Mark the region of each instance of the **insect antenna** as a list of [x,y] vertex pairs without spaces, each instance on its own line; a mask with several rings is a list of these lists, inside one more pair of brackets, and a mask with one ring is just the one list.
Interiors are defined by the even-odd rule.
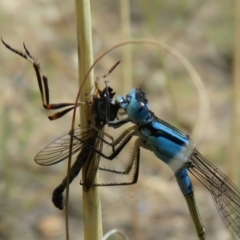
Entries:
[[114,71],[116,67],[120,64],[120,61],[119,61],[117,62],[116,62],[108,72],[108,73],[102,76],[104,78],[105,78]]
[[143,86],[145,82],[146,78],[144,78],[139,88],[139,89],[143,90]]
[[146,79],[145,77],[141,84],[139,89],[142,90],[142,91],[146,96],[148,92],[149,92],[147,88],[146,90],[144,85],[146,80]]

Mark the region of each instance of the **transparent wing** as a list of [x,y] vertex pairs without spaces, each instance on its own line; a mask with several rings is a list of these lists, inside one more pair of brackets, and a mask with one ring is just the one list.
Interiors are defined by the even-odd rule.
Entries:
[[234,239],[239,239],[240,233],[240,190],[236,186],[229,178],[213,165],[209,162],[195,149],[192,155],[189,160],[188,165],[189,171],[209,190],[212,195],[214,201],[218,211],[225,225],[231,234]]
[[[62,161],[69,157],[69,149],[70,139],[71,137],[69,133],[55,140],[37,154],[34,160],[37,164],[45,166],[52,165]],[[77,139],[87,139],[91,137],[95,134],[95,130],[91,128],[78,128],[74,130],[74,133],[72,153],[73,155],[77,152],[81,151],[84,146],[84,144],[80,141]]]
[[[82,185],[83,184],[86,190],[89,190],[93,184],[95,178],[99,165],[100,158],[101,156],[93,151],[91,151],[89,156],[88,159],[88,163],[85,174]],[[103,143],[103,132],[102,132],[98,134],[97,141],[96,140],[93,147],[99,151],[102,151]]]

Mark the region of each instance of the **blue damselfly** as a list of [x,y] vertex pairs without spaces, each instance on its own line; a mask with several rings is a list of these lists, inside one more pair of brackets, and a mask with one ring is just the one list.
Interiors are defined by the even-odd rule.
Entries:
[[[117,144],[126,145],[130,137],[137,136],[129,163],[126,169],[122,172],[114,170],[106,170],[111,172],[127,174],[129,173],[134,163],[139,166],[140,147],[144,148],[153,152],[158,158],[166,163],[173,171],[179,186],[185,198],[195,226],[199,239],[206,239],[205,231],[196,204],[192,184],[189,176],[188,171],[192,173],[211,193],[217,209],[225,225],[234,239],[239,239],[240,235],[240,190],[232,183],[230,179],[201,155],[196,148],[194,143],[188,135],[164,121],[158,118],[150,109],[145,92],[140,89],[133,89],[130,93],[123,97],[118,97],[116,102],[125,110],[127,118],[121,121],[109,123],[112,127],[117,128],[123,125],[127,122],[131,122],[135,125],[124,132],[118,139],[122,139],[115,142]],[[108,159],[112,160],[115,156],[114,154],[107,156],[100,152],[96,151],[99,154]],[[134,183],[137,181],[137,170]],[[92,146],[88,145],[89,149]]]

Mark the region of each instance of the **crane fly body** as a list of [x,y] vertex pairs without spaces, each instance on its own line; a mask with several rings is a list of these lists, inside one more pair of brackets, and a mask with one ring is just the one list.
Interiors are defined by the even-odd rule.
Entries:
[[[107,143],[109,142],[103,139],[107,136],[111,138],[112,137],[104,133],[104,127],[109,121],[113,121],[117,116],[119,106],[113,100],[115,93],[112,88],[107,86],[103,90],[99,90],[98,83],[101,78],[97,78],[90,94],[91,99],[85,102],[71,103],[55,103],[57,104],[50,103],[50,97],[48,85],[48,79],[46,75],[42,74],[39,64],[27,48],[25,44],[23,44],[25,52],[22,52],[13,48],[2,39],[1,40],[6,48],[27,60],[32,64],[37,77],[37,80],[41,96],[42,104],[47,111],[48,118],[51,120],[55,120],[60,118],[77,107],[86,105],[88,114],[88,127],[75,129],[73,133],[67,134],[59,138],[50,144],[37,154],[35,158],[35,162],[40,165],[45,166],[53,165],[66,159],[69,157],[69,147],[71,135],[73,136],[73,145],[72,154],[79,152],[75,162],[71,167],[69,179],[71,184],[73,179],[77,176],[83,165],[87,163],[87,170],[83,180],[84,190],[87,191],[92,187],[95,176],[98,169],[100,155],[85,145],[78,139],[83,139],[88,144],[100,151],[102,150],[103,142]],[[63,197],[63,193],[67,185],[67,177],[65,177],[59,186],[53,191],[52,200],[55,206],[60,209],[64,209]],[[104,78],[113,71],[120,62],[118,62],[109,70],[108,74],[103,76]],[[49,112],[52,110],[61,110],[56,113],[52,114]]]
[[[78,153],[76,160],[73,164],[70,171],[69,182],[70,184],[77,175],[78,175],[83,165],[87,163],[87,168],[83,181],[84,190],[87,191],[93,186],[93,182],[99,165],[99,161],[101,156],[94,151],[89,148],[78,139],[82,139],[99,151],[102,151],[103,143],[108,143],[104,139],[104,127],[107,123],[107,119],[112,120],[116,118],[118,110],[118,106],[112,103],[111,100],[115,93],[114,93],[110,87],[106,87],[101,93],[100,97],[94,96],[91,108],[91,115],[92,117],[90,126],[85,128],[76,128],[72,134],[73,136],[73,143],[72,154]],[[55,164],[68,158],[69,154],[69,147],[71,135],[69,133],[57,139],[41,151],[36,155],[35,160],[38,164],[46,166]],[[64,209],[63,198],[63,193],[66,188],[67,184],[67,175],[62,181],[58,187],[53,191],[52,200],[55,206],[60,209]],[[106,111],[106,102],[108,105],[110,111]],[[109,112],[108,117],[105,113],[106,113]]]

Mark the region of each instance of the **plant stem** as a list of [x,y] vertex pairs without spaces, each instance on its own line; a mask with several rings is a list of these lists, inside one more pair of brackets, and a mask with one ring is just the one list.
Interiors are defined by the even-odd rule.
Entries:
[[[78,56],[79,82],[80,86],[83,80],[93,61],[92,44],[91,21],[90,0],[75,0],[77,21],[77,27],[78,49]],[[101,212],[101,208],[100,195],[98,189],[93,187],[87,192],[83,191],[83,207],[84,229],[84,240],[102,240],[102,229]],[[83,89],[82,88],[83,93],[89,93],[94,80],[93,79],[93,73],[90,73],[88,80],[85,83]],[[80,110],[80,123],[82,127],[87,126],[87,116],[83,106]],[[83,177],[87,168],[83,167],[82,172]],[[81,98],[83,98],[85,94],[82,94]],[[80,101],[84,101],[86,99],[80,99]]]
[[229,174],[235,183],[239,186],[240,182],[239,183],[240,179],[239,174],[240,173],[239,166],[239,157],[240,153],[239,146],[239,137],[240,129],[239,125],[240,117],[240,98],[239,94],[240,90],[240,72],[239,68],[240,60],[240,48],[239,44],[240,30],[240,2],[236,0],[236,11],[235,16],[236,20],[235,33],[235,39],[234,70],[234,74],[232,92],[232,101],[233,107],[231,128],[231,136],[230,143],[231,141],[230,158],[231,162],[230,167],[230,174]]

